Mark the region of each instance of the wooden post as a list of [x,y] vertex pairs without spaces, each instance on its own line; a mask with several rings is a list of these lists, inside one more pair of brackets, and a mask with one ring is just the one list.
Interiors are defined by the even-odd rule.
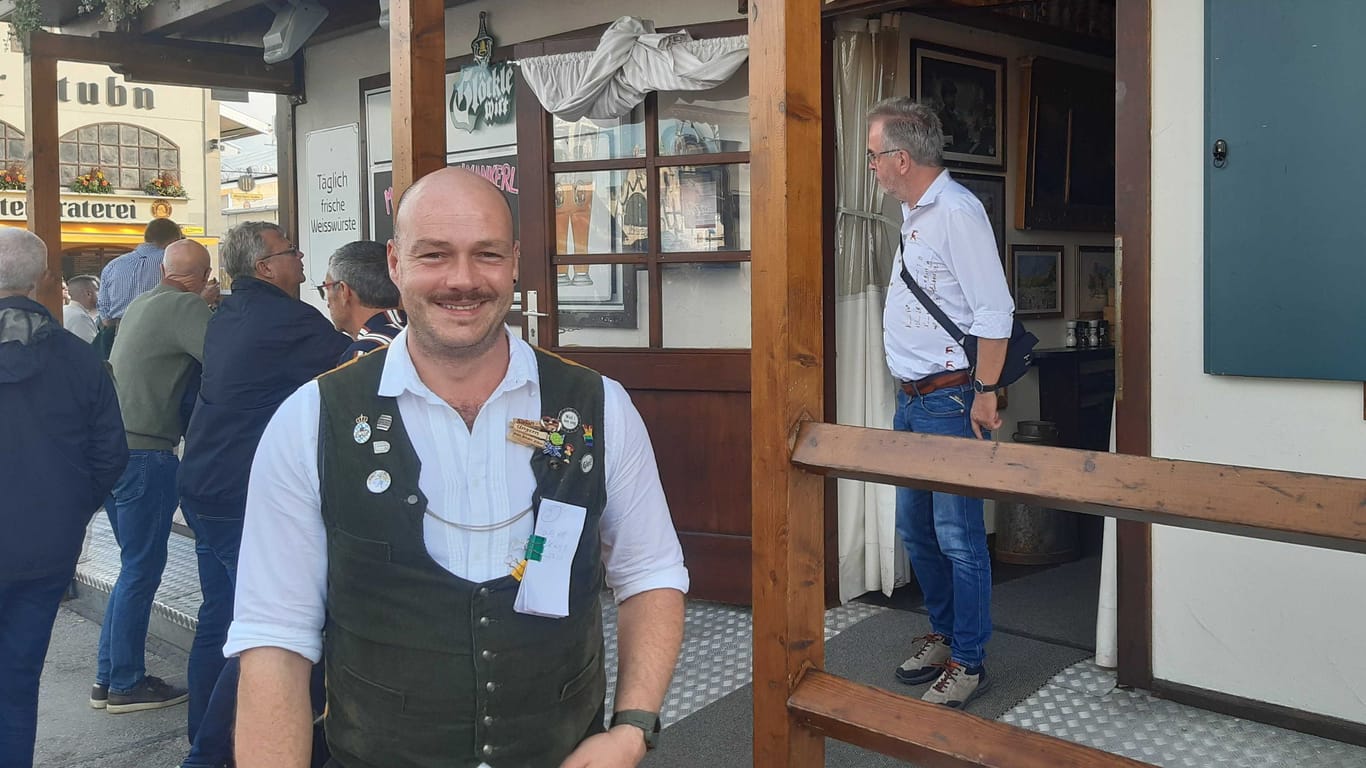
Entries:
[[789,461],[792,440],[801,421],[822,419],[824,367],[822,300],[822,152],[820,5],[812,0],[760,0],[750,3],[750,85],[753,207],[752,212],[752,429],[754,766],[765,768],[816,768],[824,766],[824,738],[800,726],[788,710],[787,701],[804,671],[823,666],[823,479],[797,470]]
[[[1116,439],[1118,453],[1148,457],[1151,452],[1151,305],[1150,268],[1151,218],[1151,0],[1129,0],[1116,4],[1116,234],[1122,238],[1120,331],[1117,362]],[[1118,630],[1118,678],[1120,685],[1149,688],[1152,680],[1151,637],[1151,527],[1143,523],[1122,521],[1117,524]]]
[[48,253],[48,270],[55,279],[41,281],[37,298],[61,323],[63,315],[61,292],[62,256],[58,145],[57,58],[30,48],[25,55],[25,134],[27,141],[27,229],[46,242]]
[[445,69],[445,3],[441,0],[393,0],[390,7],[390,64],[391,68],[393,188],[396,200],[417,178],[446,166]]

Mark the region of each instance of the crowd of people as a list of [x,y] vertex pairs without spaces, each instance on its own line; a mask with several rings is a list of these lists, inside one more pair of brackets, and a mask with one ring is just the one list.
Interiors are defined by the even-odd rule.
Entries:
[[[416,766],[631,768],[659,738],[659,714],[681,644],[688,577],[645,425],[620,383],[528,345],[503,324],[514,297],[521,257],[507,200],[489,181],[453,167],[426,175],[401,195],[389,243],[354,242],[335,251],[318,290],[332,321],[301,300],[304,255],[275,223],[247,222],[224,233],[218,255],[231,289],[222,296],[211,277],[209,253],[165,218],[148,224],[145,244],[68,289],[77,308],[60,322],[31,298],[48,264],[43,242],[21,229],[0,229],[0,418],[26,447],[0,463],[0,481],[25,513],[4,516],[0,555],[0,768],[28,768],[32,759],[38,681],[59,601],[72,578],[87,522],[102,505],[120,549],[121,569],[104,617],[90,705],[117,714],[187,703],[188,768],[268,768]],[[867,161],[880,186],[902,203],[904,219],[883,321],[887,364],[900,385],[894,428],[981,439],[1002,425],[996,404],[1014,311],[983,206],[942,168],[943,128],[933,110],[905,98],[877,103],[869,114]],[[961,708],[986,689],[991,580],[980,500],[901,489],[896,523],[925,596],[933,632],[911,642],[911,656],[889,673],[905,684],[930,684],[925,700]],[[194,532],[202,601],[184,687],[145,673],[145,635],[176,509]],[[618,674],[610,720],[600,596],[606,586],[618,602]],[[948,327],[976,337],[975,358]]]

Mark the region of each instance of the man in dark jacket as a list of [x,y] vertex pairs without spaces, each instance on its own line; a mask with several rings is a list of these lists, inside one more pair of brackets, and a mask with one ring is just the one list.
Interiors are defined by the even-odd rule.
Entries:
[[196,637],[189,660],[192,752],[183,764],[186,768],[219,767],[228,754],[237,680],[236,662],[227,667],[221,651],[232,616],[238,549],[242,531],[250,467],[260,437],[279,404],[304,383],[334,367],[352,339],[336,331],[320,312],[299,300],[300,285],[304,282],[303,255],[276,224],[248,221],[227,231],[219,244],[222,266],[232,279],[231,292],[208,323],[200,394],[189,426],[179,480],[182,510],[195,533],[202,598]]
[[39,681],[60,600],[75,572],[85,527],[122,473],[128,459],[123,426],[113,385],[95,348],[63,329],[62,323],[29,297],[46,269],[46,248],[39,238],[18,228],[0,228],[0,420],[7,436],[0,449],[0,485],[6,496],[0,507],[0,687],[0,766],[31,766],[35,739]]

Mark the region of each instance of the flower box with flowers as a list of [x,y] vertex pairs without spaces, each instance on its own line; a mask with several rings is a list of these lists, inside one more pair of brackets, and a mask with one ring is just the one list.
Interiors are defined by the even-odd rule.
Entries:
[[143,190],[146,194],[159,197],[173,197],[182,198],[189,197],[186,191],[174,177],[168,174],[163,174],[154,178],[144,185]]
[[0,173],[0,190],[17,190],[21,191],[26,190],[26,176],[23,167],[11,167]]
[[96,194],[112,194],[114,190],[112,184],[105,176],[100,169],[95,168],[88,173],[77,177],[70,185],[70,190],[74,192]]

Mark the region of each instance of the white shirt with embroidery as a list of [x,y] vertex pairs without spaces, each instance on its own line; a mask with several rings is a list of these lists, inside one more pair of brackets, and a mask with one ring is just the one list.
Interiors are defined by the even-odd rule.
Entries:
[[968,369],[967,355],[905,284],[901,276],[903,259],[913,279],[959,328],[970,335],[990,339],[1009,339],[1013,323],[1014,303],[1007,286],[992,227],[980,201],[943,170],[914,207],[903,203],[902,246],[894,260],[884,314],[884,349],[889,370],[900,381],[917,380],[940,372]]

